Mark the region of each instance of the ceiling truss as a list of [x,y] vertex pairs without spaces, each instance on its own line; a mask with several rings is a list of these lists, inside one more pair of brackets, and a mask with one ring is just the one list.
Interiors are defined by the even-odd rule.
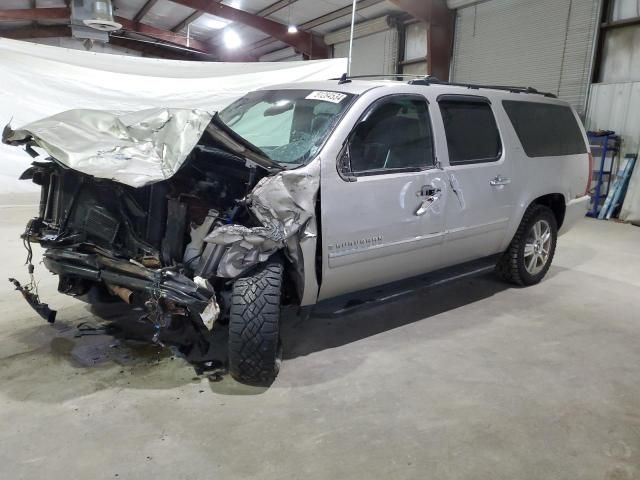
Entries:
[[[350,14],[351,6],[341,8],[298,26],[298,33],[288,33],[288,26],[265,17],[294,4],[297,0],[279,0],[255,14],[234,8],[217,0],[168,0],[193,9],[192,13],[168,30],[143,23],[144,18],[159,0],[147,0],[132,20],[117,16],[113,18],[123,25],[123,31],[113,37],[120,37],[117,43],[133,45],[137,38],[122,38],[132,36],[148,39],[146,49],[183,49],[184,55],[205,54],[214,58],[230,60],[256,60],[255,54],[249,53],[278,41],[285,43],[308,58],[327,58],[329,51],[321,38],[311,32],[313,28]],[[66,25],[43,26],[36,23],[41,20],[61,20],[70,18],[69,6],[58,8],[33,8],[0,10],[0,36],[12,38],[32,38],[58,36],[70,36],[70,28]],[[270,36],[239,51],[227,51],[211,42],[190,38],[179,32],[206,13],[261,31]],[[419,20],[430,22],[428,45],[432,45],[429,55],[433,63],[439,56],[446,57],[447,66],[450,46],[450,27],[452,20],[451,11],[446,8],[445,0],[389,0]],[[1,29],[2,22],[29,21],[29,26],[11,29]],[[386,0],[358,0],[357,11],[385,2]],[[439,59],[434,67],[444,79],[443,71],[444,59]],[[32,8],[36,5],[36,0],[30,0]]]
[[295,33],[288,33],[288,26],[265,17],[234,8],[225,4],[213,2],[210,0],[169,0],[175,3],[244,25],[251,27],[279,40],[294,48],[309,58],[327,58],[329,52],[327,47],[324,43],[321,38],[308,31],[302,29]]

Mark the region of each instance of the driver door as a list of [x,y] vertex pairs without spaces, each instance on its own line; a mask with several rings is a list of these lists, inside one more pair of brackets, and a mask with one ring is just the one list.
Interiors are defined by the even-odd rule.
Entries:
[[417,275],[439,267],[441,262],[440,253],[444,236],[444,214],[449,185],[442,170],[435,168],[434,144],[428,103],[422,95],[402,94],[384,97],[373,103],[358,120],[337,159],[324,158],[322,164],[321,199],[321,218],[323,258],[320,300]]

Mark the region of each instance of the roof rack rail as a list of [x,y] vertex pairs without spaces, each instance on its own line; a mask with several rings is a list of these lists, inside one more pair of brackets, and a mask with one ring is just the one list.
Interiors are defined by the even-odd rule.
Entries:
[[345,73],[339,78],[332,78],[328,80],[338,80],[339,84],[348,83],[353,79],[368,78],[390,78],[403,77],[420,79],[424,78],[424,75],[408,74],[373,74],[361,75],[349,76]]
[[412,74],[373,74],[349,76],[345,73],[339,78],[332,78],[329,80],[338,80],[339,84],[349,83],[352,79],[369,78],[412,78],[407,83],[413,85],[446,85],[464,87],[471,89],[488,89],[508,91],[514,93],[536,94],[551,98],[558,98],[555,94],[548,92],[542,92],[532,87],[525,87],[498,85],[490,85],[450,82],[440,80],[434,76],[428,76]]
[[493,85],[473,84],[442,81],[433,76],[428,76],[417,79],[411,80],[407,83],[414,85],[446,85],[464,87],[471,89],[488,89],[510,91],[508,92],[516,93],[537,94],[552,98],[558,98],[555,94],[548,92],[541,92],[532,87],[523,87],[499,85]]

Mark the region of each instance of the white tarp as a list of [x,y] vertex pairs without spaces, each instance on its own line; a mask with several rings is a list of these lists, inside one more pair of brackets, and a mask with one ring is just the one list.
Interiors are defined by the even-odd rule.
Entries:
[[[78,51],[0,38],[0,126],[10,123],[15,128],[30,122],[71,109],[93,109],[115,111],[135,111],[150,108],[184,108],[217,111],[251,90],[280,83],[311,80],[322,80],[338,77],[346,71],[346,59],[285,62],[226,63],[212,62],[192,62],[134,57]],[[27,153],[14,147],[0,145],[0,191],[7,193],[35,189],[31,182],[21,182],[16,179],[32,160]]]

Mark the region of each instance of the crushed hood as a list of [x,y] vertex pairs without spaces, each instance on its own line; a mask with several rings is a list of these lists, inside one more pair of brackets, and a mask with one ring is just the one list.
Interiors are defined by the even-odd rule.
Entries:
[[269,170],[282,169],[261,151],[228,128],[216,115],[198,109],[155,108],[125,113],[83,109],[70,110],[28,124],[16,130],[7,125],[2,136],[3,143],[11,145],[35,145],[42,148],[57,161],[67,167],[98,178],[108,179],[134,187],[139,187],[170,178],[178,171],[205,132],[220,146]]

